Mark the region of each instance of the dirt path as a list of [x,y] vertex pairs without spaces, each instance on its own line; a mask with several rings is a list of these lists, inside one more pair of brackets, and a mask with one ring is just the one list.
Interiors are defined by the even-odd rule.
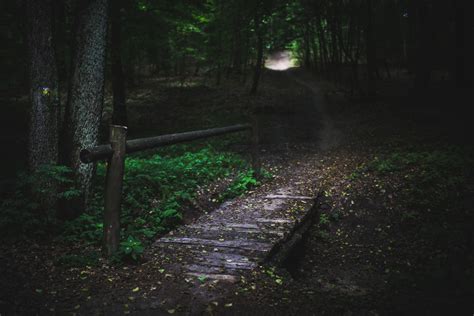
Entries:
[[289,78],[310,91],[308,98],[312,104],[311,105],[313,109],[310,113],[310,111],[303,112],[302,115],[311,115],[313,111],[315,115],[319,116],[319,120],[320,126],[309,125],[310,127],[318,131],[318,136],[316,141],[318,150],[323,152],[337,147],[341,143],[342,133],[335,125],[334,119],[329,114],[328,109],[329,105],[322,89],[323,83],[315,81],[315,78],[311,79],[305,78],[298,73],[292,72],[286,72]]

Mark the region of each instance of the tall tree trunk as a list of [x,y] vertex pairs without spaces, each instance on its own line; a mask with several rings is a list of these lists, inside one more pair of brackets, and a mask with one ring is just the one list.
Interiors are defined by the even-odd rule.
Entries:
[[474,37],[472,17],[474,6],[472,0],[457,0],[454,2],[455,8],[455,44],[456,42],[454,75],[456,90],[456,102],[458,105],[457,115],[461,118],[459,124],[463,127],[462,135],[468,143],[472,143],[474,136],[474,126],[473,122],[474,114],[474,84],[473,79],[474,69],[474,65],[472,57],[474,52]]
[[430,25],[431,15],[432,13],[430,8],[427,3],[423,3],[419,1],[415,3],[415,19],[416,27],[415,38],[416,42],[415,47],[416,48],[415,55],[415,64],[414,68],[415,72],[415,76],[414,85],[420,97],[422,97],[429,85],[431,77],[431,73],[432,55],[430,50],[432,45],[433,31]]
[[318,71],[319,65],[318,60],[320,59],[319,52],[317,47],[316,40],[314,25],[311,22],[310,27],[310,39],[311,43],[312,57],[313,67],[314,67],[313,71],[316,72]]
[[310,36],[309,25],[309,21],[307,21],[303,24],[305,24],[304,29],[304,36],[303,40],[304,48],[304,64],[305,68],[310,69],[311,69],[311,55]]
[[234,28],[234,36],[235,44],[233,48],[233,52],[232,65],[233,70],[236,74],[240,75],[242,71],[242,29],[241,31],[242,25],[242,15],[240,7],[240,5],[237,10],[236,18]]
[[473,16],[473,4],[471,0],[457,0],[454,2],[455,6],[455,40],[456,44],[455,51],[455,78],[456,86],[460,89],[472,90],[473,86],[472,87],[473,82],[472,78],[474,73],[472,57],[473,51],[473,35],[473,28],[471,20]]
[[126,96],[125,86],[121,54],[122,50],[122,41],[121,18],[122,0],[115,0],[110,4],[111,10],[111,44],[112,74],[113,104],[113,114],[112,118],[113,124],[125,126],[127,125],[127,119]]
[[46,164],[55,164],[58,160],[58,138],[59,98],[57,66],[54,48],[52,41],[52,15],[53,9],[51,0],[28,0],[26,6],[28,22],[28,32],[27,36],[30,58],[29,72],[30,74],[30,96],[31,102],[29,139],[28,156],[29,167],[31,171],[37,170],[39,166]]
[[325,75],[327,71],[328,63],[327,44],[325,35],[325,31],[323,25],[323,18],[319,17],[317,22],[316,25],[318,32],[319,45],[320,49],[321,63],[320,68],[322,73]]
[[68,43],[66,33],[67,26],[66,17],[67,16],[65,0],[53,0],[53,13],[54,17],[53,30],[53,36],[55,52],[57,64],[59,83],[67,82],[67,76],[68,64],[66,58],[67,52],[66,54]]
[[81,164],[79,156],[81,149],[97,145],[103,105],[104,85],[105,51],[106,45],[108,0],[78,1],[77,13],[75,49],[70,82],[70,89],[66,111],[64,129],[64,139],[63,146],[66,164],[76,172],[76,179],[82,191],[82,197],[71,204],[69,209],[63,215],[67,217],[75,217],[86,208],[91,189],[93,173],[95,169],[93,164]]
[[373,10],[373,4],[372,0],[367,0],[367,15],[366,38],[366,50],[368,82],[367,91],[369,97],[374,97],[376,93],[376,84],[375,80],[376,70],[376,44],[374,36],[373,21],[374,17]]
[[257,29],[257,57],[255,65],[254,74],[252,85],[250,92],[250,94],[255,95],[257,92],[261,74],[263,62],[263,37]]

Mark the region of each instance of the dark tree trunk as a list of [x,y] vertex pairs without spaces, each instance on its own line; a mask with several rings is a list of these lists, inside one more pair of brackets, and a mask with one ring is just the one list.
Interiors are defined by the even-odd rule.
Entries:
[[108,0],[103,0],[78,1],[75,48],[70,83],[70,89],[66,111],[64,129],[64,138],[63,147],[65,155],[65,163],[76,171],[76,179],[82,191],[82,197],[71,204],[69,209],[63,215],[67,217],[75,217],[86,208],[91,188],[94,166],[81,164],[79,154],[81,149],[97,145],[103,105],[105,56],[107,26]]
[[221,63],[219,60],[217,63],[216,76],[215,80],[216,86],[219,86],[221,84],[222,70]]
[[234,32],[235,44],[233,48],[233,56],[232,67],[236,74],[240,75],[242,71],[242,29],[241,31],[242,23],[242,14],[239,6],[236,17]]
[[250,94],[255,95],[257,92],[262,70],[263,60],[263,38],[261,34],[257,30],[257,57],[255,65],[253,80],[252,85],[250,92]]
[[110,4],[111,8],[111,48],[112,70],[113,107],[113,113],[112,120],[115,125],[127,126],[127,118],[126,95],[121,53],[122,51],[122,41],[121,18],[122,0],[115,0]]
[[320,67],[322,74],[323,72],[324,75],[327,70],[328,61],[327,52],[327,45],[326,38],[324,32],[323,22],[322,17],[319,17],[319,21],[316,24],[317,29],[318,31],[318,35],[320,51],[320,56],[321,62]]
[[367,16],[366,37],[367,71],[368,77],[368,81],[367,92],[369,97],[374,97],[376,93],[376,84],[375,80],[376,72],[376,44],[374,36],[373,21],[374,17],[373,10],[373,4],[372,0],[367,0]]
[[474,72],[472,59],[473,55],[473,45],[474,39],[472,17],[473,19],[473,2],[470,0],[455,0],[455,38],[456,44],[455,57],[455,81],[458,88],[463,89],[472,90],[473,86],[473,82],[472,77]]
[[474,26],[472,21],[473,15],[473,4],[472,0],[455,0],[455,41],[456,45],[455,50],[455,68],[454,75],[456,90],[456,102],[459,108],[457,112],[460,118],[459,125],[463,128],[462,133],[468,143],[472,143],[474,132],[474,126],[473,122],[474,116],[474,84],[473,80],[474,66],[473,60],[474,46]]
[[53,0],[53,12],[54,16],[53,31],[53,38],[55,45],[55,51],[57,63],[59,82],[67,82],[67,72],[68,68],[67,57],[66,59],[67,53],[68,43],[66,35],[67,24],[66,19],[67,14],[65,0]]
[[416,43],[415,46],[415,64],[414,68],[415,72],[415,76],[414,85],[417,90],[417,92],[421,97],[428,87],[431,76],[431,71],[432,55],[430,51],[431,48],[432,30],[429,22],[431,13],[429,8],[425,3],[415,2],[415,21],[416,25],[415,38]]
[[53,9],[51,0],[28,0],[26,6],[28,22],[27,26],[28,30],[27,40],[29,49],[30,59],[29,71],[30,75],[30,94],[31,104],[28,155],[29,169],[33,171],[37,170],[39,166],[46,164],[55,164],[58,160],[58,128],[59,108],[60,104],[59,99],[58,80],[57,67],[54,48],[52,41],[52,17]]
[[310,69],[311,69],[311,47],[310,40],[311,42],[310,36],[309,25],[309,21],[307,21],[305,22],[304,31],[304,40],[303,38],[304,44],[304,64],[305,68]]
[[313,70],[314,72],[318,71],[318,67],[319,67],[318,61],[320,58],[316,43],[315,33],[314,26],[312,23],[310,26],[310,38],[311,42],[312,58],[313,65],[314,69]]

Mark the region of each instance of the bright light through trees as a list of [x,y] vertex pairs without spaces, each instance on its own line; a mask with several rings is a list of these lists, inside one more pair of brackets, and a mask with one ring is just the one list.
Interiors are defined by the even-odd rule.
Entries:
[[295,60],[292,57],[292,56],[291,52],[287,51],[282,51],[271,54],[268,58],[265,63],[265,67],[272,70],[283,71],[296,66]]

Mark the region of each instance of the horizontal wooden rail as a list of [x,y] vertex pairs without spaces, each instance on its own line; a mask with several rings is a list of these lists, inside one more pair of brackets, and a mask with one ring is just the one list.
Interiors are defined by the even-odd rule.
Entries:
[[[130,140],[126,141],[126,153],[132,153],[154,148],[205,138],[226,134],[247,130],[253,128],[248,124],[238,124],[238,125],[202,130],[181,133],[171,134],[153,137]],[[107,144],[108,145],[102,145],[87,149],[83,149],[80,153],[80,158],[83,163],[90,163],[101,160],[110,159],[112,156],[114,151],[111,145]]]

